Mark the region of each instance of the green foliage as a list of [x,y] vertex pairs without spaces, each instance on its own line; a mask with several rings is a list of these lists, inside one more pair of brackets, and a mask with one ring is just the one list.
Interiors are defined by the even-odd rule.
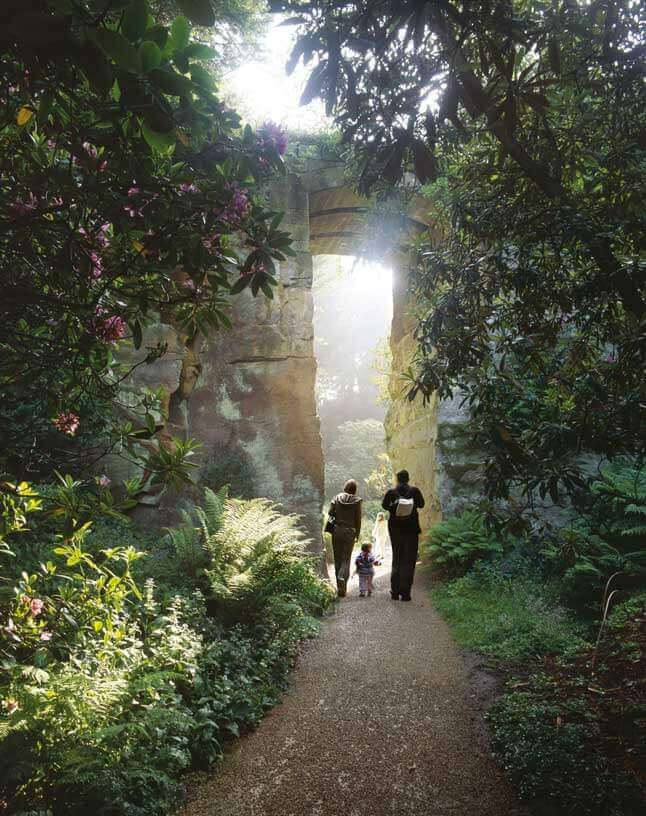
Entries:
[[[329,586],[315,575],[292,517],[282,517],[269,503],[228,500],[225,492],[205,491],[203,506],[185,512],[183,525],[170,531],[161,544],[139,535],[117,512],[102,516],[99,504],[89,507],[84,485],[65,479],[62,486],[45,491],[43,521],[34,525],[35,504],[22,507],[22,518],[8,502],[3,516],[7,541],[21,565],[35,563],[15,576],[4,574],[0,611],[5,622],[0,639],[2,719],[0,723],[0,796],[14,812],[48,808],[55,814],[85,814],[92,811],[131,816],[163,816],[176,805],[181,795],[180,774],[191,766],[206,766],[220,756],[225,742],[256,723],[280,695],[300,640],[316,632],[314,617],[328,608],[334,596]],[[173,584],[157,586],[148,573],[183,576]],[[36,502],[33,491],[21,485],[22,501]],[[79,519],[72,523],[71,506],[83,509]],[[144,544],[154,550],[147,556],[142,550]]]
[[623,458],[605,464],[601,469],[599,477],[592,481],[588,492],[579,496],[580,514],[574,523],[543,540],[540,550],[550,570],[561,578],[564,598],[569,604],[597,606],[605,583],[616,573],[621,573],[616,587],[621,587],[627,580],[643,586],[646,576],[646,549],[643,544],[646,537],[646,471],[641,460]]
[[413,300],[417,317],[418,363],[410,373],[410,396],[463,391],[476,417],[472,428],[486,441],[491,457],[486,480],[491,496],[505,499],[521,490],[530,504],[540,494],[558,500],[577,491],[582,477],[571,456],[587,449],[609,454],[643,451],[645,422],[643,366],[646,295],[640,242],[644,227],[644,88],[639,43],[643,21],[639,7],[623,3],[585,4],[545,1],[508,4],[492,13],[490,3],[474,3],[360,2],[276,0],[272,7],[293,11],[300,31],[290,63],[311,65],[306,98],[324,98],[346,143],[353,143],[361,189],[383,191],[398,183],[406,192],[410,170],[427,186],[432,212],[429,234],[421,236]]
[[[493,729],[493,748],[536,813],[563,813],[596,816],[635,816],[643,810],[643,781],[640,777],[639,757],[643,755],[644,739],[640,723],[644,708],[644,645],[643,618],[646,595],[642,593],[616,606],[611,616],[609,629],[600,650],[593,672],[590,648],[577,655],[561,659],[523,681],[511,680],[512,689],[495,704],[488,715]],[[514,690],[521,685],[524,691]]]
[[[156,24],[146,0],[105,0],[99,13],[88,4],[39,0],[26,4],[10,0],[1,44],[3,121],[0,131],[0,205],[2,273],[4,295],[0,342],[3,363],[0,384],[1,468],[28,477],[49,477],[64,455],[76,469],[114,447],[134,453],[136,440],[147,441],[163,474],[181,445],[157,444],[155,421],[145,398],[128,408],[129,427],[112,403],[121,383],[132,367],[153,362],[167,351],[163,343],[143,348],[146,326],[160,319],[177,324],[190,337],[230,326],[228,296],[245,288],[271,296],[278,262],[291,253],[289,234],[280,229],[281,214],[266,208],[260,188],[269,176],[282,171],[282,133],[267,125],[256,134],[222,103],[204,62],[212,57],[212,48],[194,38],[189,21],[215,20],[211,2],[192,0],[180,6],[188,17],[177,17],[170,25]],[[73,443],[90,429],[97,436],[92,449]],[[129,363],[116,350],[123,339],[135,346]]]
[[343,423],[333,432],[325,454],[326,469],[325,476],[325,493],[327,497],[332,497],[342,490],[345,482],[352,477],[358,482],[360,494],[373,498],[381,498],[383,494],[382,489],[384,480],[388,480],[388,488],[392,477],[388,463],[383,460],[385,445],[385,433],[383,423],[375,419],[363,419],[359,420],[349,420]]
[[428,556],[432,566],[453,576],[463,574],[477,561],[483,559],[490,559],[498,555],[502,555],[504,550],[504,539],[487,529],[484,516],[477,511],[468,510],[458,515],[452,516],[433,526],[422,546],[422,552]]
[[558,589],[545,584],[536,576],[520,574],[513,578],[503,576],[492,570],[480,569],[435,588],[432,593],[433,602],[450,624],[457,642],[461,645],[504,660],[517,660],[576,651],[584,644],[582,637],[584,627],[557,604]]
[[527,692],[515,692],[506,695],[490,710],[489,719],[492,725],[494,749],[522,795],[540,812],[603,816],[638,816],[643,804],[634,780],[629,773],[612,765],[599,749],[599,724],[594,716],[586,716],[578,700],[568,700],[564,703],[547,702]]

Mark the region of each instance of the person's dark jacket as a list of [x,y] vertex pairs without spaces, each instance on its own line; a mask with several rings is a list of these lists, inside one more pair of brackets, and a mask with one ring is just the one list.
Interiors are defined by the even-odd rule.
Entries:
[[359,538],[361,528],[362,516],[362,499],[358,496],[343,492],[335,497],[332,501],[329,512],[335,517],[335,524],[343,527],[354,528],[355,532],[355,538]]
[[[421,533],[419,521],[418,510],[425,506],[425,501],[421,492],[417,487],[407,484],[399,484],[394,488],[388,490],[383,499],[382,504],[383,509],[390,513],[389,524],[402,529],[415,529],[418,534]],[[414,508],[411,514],[405,517],[396,517],[396,505],[400,497],[407,498],[412,498],[414,502]]]

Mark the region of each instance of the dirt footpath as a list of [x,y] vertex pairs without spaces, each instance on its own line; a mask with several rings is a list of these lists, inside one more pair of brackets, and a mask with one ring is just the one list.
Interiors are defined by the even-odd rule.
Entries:
[[500,770],[491,758],[481,722],[467,684],[467,671],[447,627],[428,601],[424,576],[418,572],[412,603],[392,602],[387,591],[387,570],[381,568],[374,597],[360,600],[355,578],[339,609],[324,621],[322,635],[308,646],[292,678],[292,689],[268,715],[256,731],[240,740],[225,760],[203,783],[191,789],[182,816],[513,816],[522,814]]

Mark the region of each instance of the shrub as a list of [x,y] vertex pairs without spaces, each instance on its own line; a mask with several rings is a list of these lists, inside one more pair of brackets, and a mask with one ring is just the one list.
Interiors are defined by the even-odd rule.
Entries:
[[596,611],[605,582],[615,573],[622,573],[623,578],[620,584],[643,585],[646,572],[646,550],[643,545],[646,535],[646,470],[636,459],[622,458],[603,466],[599,478],[592,482],[589,494],[582,498],[582,514],[568,527],[545,539],[541,547],[541,552],[552,574],[560,577],[563,589],[563,598],[569,604],[579,608],[593,607]]
[[599,723],[593,715],[586,716],[578,700],[547,702],[528,692],[512,692],[493,705],[487,717],[492,725],[494,750],[517,786],[522,797],[530,801],[538,813],[607,816],[635,816],[642,811],[638,789],[629,774],[613,766],[599,749]]
[[[193,764],[206,765],[221,755],[224,742],[257,722],[280,695],[300,640],[316,632],[314,616],[321,613],[334,599],[330,587],[317,577],[304,551],[305,543],[293,517],[282,516],[267,501],[242,502],[206,490],[203,506],[185,512],[183,525],[170,532],[153,559],[140,549],[152,543],[115,516],[96,524],[91,512],[83,525],[66,533],[67,516],[54,513],[47,524],[25,533],[39,500],[24,487],[21,500],[5,501],[3,537],[20,562],[23,543],[40,551],[42,565],[17,577],[3,599],[2,657],[0,743],[0,796],[12,811],[46,807],[56,814],[108,813],[115,816],[162,816],[176,804],[181,792],[180,774]],[[152,564],[155,575],[171,575],[194,565],[176,584],[156,586],[152,578],[145,579],[146,564]],[[76,506],[78,485],[68,485],[66,496]],[[30,541],[47,530],[39,542]]]
[[429,557],[431,565],[451,575],[460,575],[465,573],[476,561],[503,554],[504,541],[486,528],[483,515],[472,509],[444,520],[433,527],[423,545],[422,551]]

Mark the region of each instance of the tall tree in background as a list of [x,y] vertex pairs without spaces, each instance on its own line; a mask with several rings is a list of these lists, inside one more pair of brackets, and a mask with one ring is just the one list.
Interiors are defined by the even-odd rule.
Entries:
[[[642,259],[645,110],[643,8],[630,2],[423,2],[275,2],[274,6],[295,13],[300,33],[289,65],[301,59],[314,65],[303,98],[323,97],[361,164],[360,186],[366,191],[399,182],[406,170],[413,170],[422,184],[431,184],[444,240],[422,246],[418,281],[420,294],[419,367],[411,395],[464,387],[497,453],[490,477],[493,494],[505,496],[513,480],[557,497],[561,486],[573,491],[579,482],[576,472],[565,469],[561,455],[591,448],[607,454],[643,448],[644,268]],[[532,395],[518,385],[522,379],[533,384]]]

